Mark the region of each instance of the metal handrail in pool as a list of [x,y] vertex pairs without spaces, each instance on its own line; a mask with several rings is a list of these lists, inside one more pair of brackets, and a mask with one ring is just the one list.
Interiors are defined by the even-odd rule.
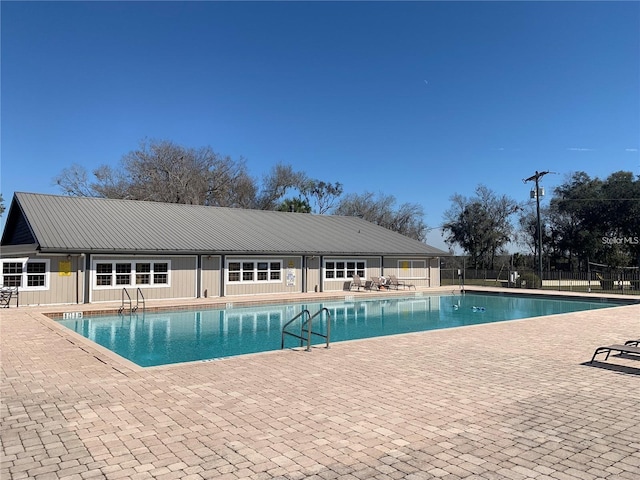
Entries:
[[139,288],[137,288],[136,295],[136,305],[133,311],[137,311],[139,307],[140,302],[140,298],[142,298],[142,302],[143,312],[147,311],[146,310],[146,303],[142,290]]
[[329,310],[325,307],[314,314],[307,322],[312,325],[312,320],[323,312],[327,312],[326,313],[328,317],[327,322],[327,331],[326,335],[319,333],[310,331],[312,330],[309,327],[309,340],[308,349],[310,349],[310,342],[311,334],[325,338],[326,342],[326,347],[324,348],[329,348],[330,341],[331,319],[331,314]]
[[[281,345],[281,349],[284,349],[284,345],[285,335],[290,335],[296,338],[300,339],[300,346],[302,347],[305,340],[307,343],[306,351],[311,351],[311,340],[312,334],[326,339],[326,348],[329,348],[330,340],[330,324],[331,316],[330,311],[326,308],[322,308],[312,316],[307,309],[303,310],[284,325],[282,330]],[[328,317],[327,326],[327,335],[312,331],[312,321],[316,316],[320,315],[323,311],[327,313]],[[306,313],[307,319],[301,322],[300,335],[287,331],[286,330],[289,325],[299,318],[305,315]],[[306,337],[302,335],[306,333]]]
[[125,306],[125,294],[128,299],[129,308],[131,314],[133,310],[132,301],[132,300],[126,288],[122,288],[121,298],[121,305],[118,311],[118,314],[122,314],[124,310]]

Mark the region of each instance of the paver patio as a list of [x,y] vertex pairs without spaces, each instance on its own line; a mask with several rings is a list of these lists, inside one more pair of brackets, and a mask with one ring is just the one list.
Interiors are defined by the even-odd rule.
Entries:
[[0,478],[5,479],[315,479],[536,479],[575,480],[640,478],[640,359],[612,355],[607,362],[586,365],[597,346],[640,337],[640,304],[608,309],[341,343],[307,352],[289,350],[160,368],[137,369],[72,334],[41,314],[54,308],[22,308],[1,311],[2,358],[2,463]]

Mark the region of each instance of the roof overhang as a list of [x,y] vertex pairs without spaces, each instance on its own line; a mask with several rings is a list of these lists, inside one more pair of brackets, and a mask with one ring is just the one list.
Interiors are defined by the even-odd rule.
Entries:
[[0,250],[0,257],[14,257],[18,255],[31,255],[39,253],[39,245],[35,243],[34,244],[12,245],[3,246]]

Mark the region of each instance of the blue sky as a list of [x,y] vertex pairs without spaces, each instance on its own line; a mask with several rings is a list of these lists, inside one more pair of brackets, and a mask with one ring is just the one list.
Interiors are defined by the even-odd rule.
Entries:
[[[440,226],[453,194],[471,196],[479,183],[518,200],[528,200],[531,186],[521,181],[540,169],[559,173],[543,178],[548,193],[572,172],[583,170],[602,179],[618,169],[640,174],[640,2],[11,2],[3,1],[1,27],[1,189],[7,208],[14,191],[60,193],[52,178],[76,162],[90,170],[102,164],[114,165],[144,139],[170,140],[187,147],[210,146],[221,154],[245,158],[251,174],[259,178],[278,162],[289,164],[315,178],[343,184],[347,193],[379,192],[394,195],[398,201],[422,204],[429,227]],[[428,243],[444,247],[437,228],[428,237]]]

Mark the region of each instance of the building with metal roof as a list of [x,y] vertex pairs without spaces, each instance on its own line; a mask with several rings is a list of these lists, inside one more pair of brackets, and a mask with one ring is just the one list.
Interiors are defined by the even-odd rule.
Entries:
[[354,274],[366,279],[392,274],[417,286],[439,286],[439,260],[446,252],[356,217],[295,213],[86,197],[59,196],[30,193],[15,193],[10,206],[0,246],[3,287],[19,287],[21,304],[57,304],[120,301],[124,289],[140,290],[147,299],[185,298],[273,293],[341,290],[347,288]]

